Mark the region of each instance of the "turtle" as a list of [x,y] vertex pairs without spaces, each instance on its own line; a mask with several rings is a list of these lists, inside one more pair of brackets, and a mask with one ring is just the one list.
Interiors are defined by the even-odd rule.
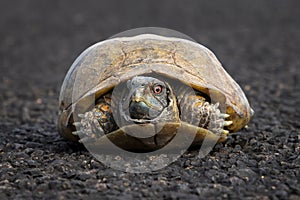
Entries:
[[218,142],[225,141],[229,133],[235,132],[246,126],[249,122],[253,112],[245,95],[241,88],[225,70],[212,51],[200,44],[189,40],[176,37],[168,37],[155,34],[139,34],[141,35],[112,38],[99,42],[85,50],[75,61],[69,70],[62,85],[59,100],[58,130],[61,135],[72,141],[86,142],[99,146],[108,146],[106,138],[121,148],[134,151],[141,150],[149,151],[158,149],[170,143],[179,130],[186,135],[193,135],[191,146],[198,146],[206,139]]

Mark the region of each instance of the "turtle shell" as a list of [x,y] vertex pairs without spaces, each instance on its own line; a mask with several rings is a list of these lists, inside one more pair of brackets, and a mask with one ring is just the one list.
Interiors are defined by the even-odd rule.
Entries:
[[195,42],[184,39],[160,36],[152,34],[143,34],[138,36],[128,37],[124,37],[109,39],[98,43],[85,50],[75,61],[69,70],[64,80],[61,90],[59,101],[59,106],[58,129],[62,135],[72,140],[79,139],[71,134],[75,128],[72,124],[74,120],[73,117],[74,108],[79,107],[81,111],[89,108],[98,97],[110,91],[118,84],[135,76],[154,73],[169,78],[179,80],[197,90],[206,94],[214,101],[219,102],[223,111],[230,115],[230,119],[234,123],[227,128],[231,133],[242,128],[249,122],[251,115],[251,109],[245,95],[240,87],[230,76],[224,69],[214,54],[207,48]]

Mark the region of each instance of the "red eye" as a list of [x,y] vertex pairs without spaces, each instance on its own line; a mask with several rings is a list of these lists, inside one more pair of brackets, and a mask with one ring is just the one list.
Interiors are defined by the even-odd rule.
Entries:
[[153,92],[156,94],[160,94],[162,92],[163,88],[161,85],[155,85],[153,88]]

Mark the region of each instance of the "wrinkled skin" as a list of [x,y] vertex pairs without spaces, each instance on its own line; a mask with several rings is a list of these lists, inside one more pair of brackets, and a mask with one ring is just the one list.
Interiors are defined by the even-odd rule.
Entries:
[[172,121],[178,121],[178,115],[176,107],[175,97],[173,92],[168,84],[164,82],[157,79],[151,77],[137,76],[132,79],[127,81],[127,85],[128,93],[123,93],[125,101],[121,102],[120,107],[120,115],[124,116],[126,120],[139,123],[145,123],[149,122],[154,123]]
[[[168,95],[170,90],[163,82],[153,78],[149,77],[135,77],[130,81],[128,81],[128,86],[130,90],[128,97],[130,98],[129,112],[132,119],[150,120],[157,119],[160,114],[162,113],[165,108],[169,106],[169,100]],[[166,116],[161,116],[167,120]]]

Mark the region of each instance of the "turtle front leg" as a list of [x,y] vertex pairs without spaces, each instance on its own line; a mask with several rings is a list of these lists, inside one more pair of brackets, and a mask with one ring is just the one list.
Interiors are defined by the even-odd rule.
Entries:
[[219,108],[219,103],[214,104],[210,103],[203,97],[199,95],[190,95],[189,97],[184,100],[183,104],[184,104],[181,115],[182,117],[182,121],[184,121],[192,124],[199,127],[204,128],[220,136],[226,136],[229,132],[230,131],[226,130],[226,126],[228,126],[232,124],[234,122],[230,121],[226,121],[226,118],[230,117],[229,116],[228,114],[221,113],[220,109]]
[[88,140],[91,140],[96,139],[100,137],[117,129],[118,128],[113,117],[111,106],[111,100],[110,95],[105,95],[98,100],[97,103],[93,109],[77,116],[81,119],[80,120],[79,122],[75,122],[74,124],[77,130],[73,132],[74,135],[78,135],[80,138],[79,142],[84,142]]

